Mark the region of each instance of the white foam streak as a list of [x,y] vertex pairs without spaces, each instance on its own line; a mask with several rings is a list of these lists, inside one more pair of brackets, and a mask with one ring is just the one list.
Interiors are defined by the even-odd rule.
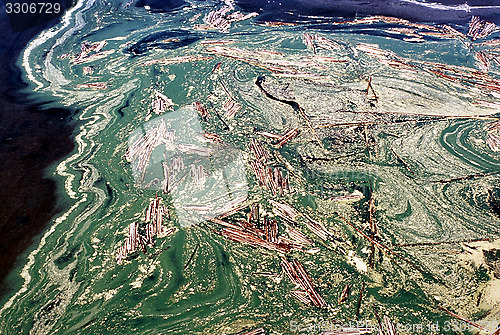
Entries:
[[470,10],[477,9],[500,9],[500,6],[469,6],[466,1],[464,4],[456,5],[446,5],[434,2],[425,2],[413,0],[401,0],[404,2],[415,4],[420,6],[446,11],[463,11],[468,13],[472,11]]
[[37,249],[30,253],[28,257],[28,262],[23,268],[21,272],[21,276],[25,280],[20,290],[15,293],[5,304],[0,310],[0,317],[4,311],[10,308],[17,299],[24,293],[28,290],[28,286],[31,281],[31,275],[28,273],[35,262],[35,258],[40,251],[46,243],[47,239],[52,235],[60,223],[64,222],[72,212],[88,199],[84,195],[80,200],[73,205],[69,210],[55,220],[55,224],[53,224],[49,230],[44,234]]
[[[30,66],[30,59],[31,55],[36,48],[40,47],[68,28],[71,24],[71,19],[76,11],[77,13],[75,16],[77,20],[76,24],[54,43],[48,54],[45,63],[47,69],[44,78],[50,82],[51,79],[63,83],[67,82],[66,79],[62,80],[60,79],[64,77],[61,72],[54,67],[50,62],[52,57],[54,48],[61,44],[76,31],[82,28],[84,24],[81,13],[77,11],[85,5],[84,11],[88,9],[95,3],[95,0],[86,1],[84,0],[80,0],[76,5],[65,13],[61,20],[62,24],[43,32],[30,42],[24,51],[22,65],[26,72],[27,78],[37,86],[34,90],[39,90],[44,86],[43,83],[37,80],[34,69]],[[54,75],[50,74],[53,70]]]
[[[86,158],[76,165],[84,171],[78,191],[81,197],[66,213],[56,219],[55,222],[43,237],[36,250],[28,256],[28,262],[20,273],[24,280],[23,287],[10,298],[0,311],[0,315],[6,310],[10,308],[13,304],[23,293],[27,292],[32,278],[29,272],[35,263],[35,259],[45,245],[47,240],[56,230],[59,225],[67,220],[70,214],[88,200],[87,191],[93,195],[93,207],[77,216],[65,235],[66,239],[71,236],[77,238],[87,230],[90,224],[88,218],[100,208],[106,197],[105,191],[93,185],[100,175],[97,169],[89,163],[95,154],[97,145],[92,138],[99,134],[109,123],[112,118],[110,111],[121,103],[126,93],[136,88],[137,80],[131,80],[130,82],[110,95],[115,97],[93,111],[93,106],[87,108],[79,119],[89,121],[80,127],[80,133],[76,136],[77,152],[59,164],[56,171],[61,177],[65,177],[65,190],[74,199],[78,198],[77,194],[73,189],[75,175],[68,172],[68,167],[75,164],[74,160]],[[61,302],[56,309],[48,315],[38,318],[31,332],[42,333],[48,333],[52,328],[49,324],[51,320],[56,319],[63,313],[80,285],[69,281],[69,272],[72,267],[68,266],[60,270],[52,262],[48,262],[47,273],[53,282],[58,282],[61,292],[65,292]],[[64,252],[67,240],[60,249],[59,254]],[[95,152],[91,156],[85,157],[86,152]],[[90,141],[90,148],[87,149],[88,144],[83,139]],[[51,259],[57,259],[58,255],[51,255]],[[125,94],[121,91],[125,89]]]

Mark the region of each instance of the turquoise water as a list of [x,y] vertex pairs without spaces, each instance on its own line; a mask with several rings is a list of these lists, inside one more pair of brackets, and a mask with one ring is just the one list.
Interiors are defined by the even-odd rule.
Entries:
[[[55,104],[77,107],[74,153],[49,171],[59,183],[60,196],[69,209],[55,218],[26,255],[25,261],[9,276],[14,289],[4,298],[0,326],[2,333],[65,334],[231,334],[254,327],[264,327],[268,334],[292,334],[291,322],[309,325],[360,322],[376,324],[372,305],[399,324],[421,324],[425,328],[400,333],[427,333],[427,325],[438,322],[442,327],[452,319],[435,307],[442,306],[475,321],[485,314],[476,304],[480,291],[489,278],[486,272],[469,268],[458,262],[459,245],[400,249],[391,246],[404,243],[450,241],[499,236],[498,220],[488,203],[488,189],[499,188],[500,154],[486,146],[486,129],[497,110],[476,105],[475,100],[498,102],[498,94],[480,92],[424,71],[393,69],[356,48],[362,43],[371,43],[407,59],[476,67],[471,52],[457,39],[428,39],[419,44],[371,33],[372,28],[310,23],[293,26],[272,27],[256,24],[258,17],[233,23],[228,32],[194,29],[210,11],[224,7],[220,1],[199,1],[165,14],[114,2],[82,1],[67,13],[61,24],[43,33],[26,48],[21,63],[34,96],[40,100],[56,98]],[[299,220],[299,228],[315,240],[319,253],[290,252],[290,257],[302,261],[328,306],[325,310],[302,304],[289,293],[295,288],[281,269],[278,253],[233,242],[213,233],[201,217],[186,213],[181,206],[208,202],[214,199],[230,200],[239,195],[247,195],[247,202],[259,202],[269,218],[274,216],[270,199],[290,204],[318,221],[342,240],[336,249],[330,241],[323,245]],[[161,187],[146,187],[137,180],[137,166],[123,158],[129,146],[162,118],[185,143],[216,149],[195,136],[201,130],[219,135],[226,146],[204,162],[191,157],[189,163],[203,165],[209,174],[205,187],[197,190],[189,176],[171,193],[163,193]],[[119,266],[114,258],[133,221],[143,222],[146,208],[157,194],[172,213],[165,226],[179,228],[174,235],[158,239],[147,255],[135,254]],[[310,62],[300,68],[308,78],[275,76],[261,66],[209,53],[203,41],[232,40],[223,47],[281,52],[261,59]],[[248,147],[251,138],[258,139],[273,156],[273,162],[289,180],[290,190],[281,196],[259,186],[248,162],[254,158]],[[340,213],[361,229],[367,227],[369,197],[373,197],[380,241],[417,265],[421,271],[401,260],[392,260],[377,250],[373,268],[369,267],[370,244],[334,214]],[[318,55],[346,61],[310,63],[315,56],[302,40],[304,32],[329,38],[338,44],[335,50],[318,50]],[[65,54],[78,55],[83,42],[91,44],[106,39],[103,58],[75,65]],[[176,111],[146,119],[157,90],[172,100]],[[315,136],[297,108],[267,97],[254,83],[259,75],[265,75],[264,89],[285,100],[294,100],[302,107],[315,130]],[[291,128],[299,128],[301,133],[278,150],[259,131],[281,134]],[[190,55],[210,58],[183,63],[143,65],[147,62]],[[223,116],[227,90],[241,107],[233,118]],[[189,106],[196,100],[205,105],[212,116],[205,122]],[[357,190],[364,194],[360,201],[332,202],[332,197],[350,194]],[[347,302],[338,306],[338,298],[346,284],[354,284]],[[369,76],[378,98],[376,102],[365,93]],[[445,183],[435,181],[484,173],[488,175]],[[365,126],[323,127],[329,124],[366,122]],[[106,83],[104,90],[82,87],[87,83]],[[362,284],[365,288],[357,318],[357,303]],[[498,79],[499,67],[493,64],[489,75]],[[161,180],[161,169],[149,172]],[[243,219],[242,211],[227,221]],[[218,62],[223,62],[219,71],[212,71]],[[196,248],[192,261],[184,268]]]

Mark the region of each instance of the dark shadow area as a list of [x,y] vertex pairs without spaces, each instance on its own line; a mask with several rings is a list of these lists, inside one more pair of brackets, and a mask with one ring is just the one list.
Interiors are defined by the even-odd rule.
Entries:
[[52,25],[66,10],[72,6],[72,0],[58,0],[44,1],[44,2],[37,0],[23,0],[22,2],[14,0],[4,0],[3,3],[5,7],[1,10],[7,15],[12,32],[20,32],[24,30],[40,27],[45,24]]
[[20,69],[16,65],[17,58],[27,43],[41,31],[57,23],[57,19],[52,19],[36,26],[31,22],[19,22],[11,27],[12,17],[7,17],[4,7],[0,7],[0,182],[0,254],[0,296],[4,295],[8,289],[4,280],[15,264],[17,259],[32,243],[33,238],[43,232],[51,218],[60,210],[57,205],[55,181],[45,178],[45,171],[48,166],[70,153],[75,146],[71,135],[74,128],[70,125],[71,111],[60,108],[47,108],[42,105],[29,102],[27,95],[18,92],[25,87]]
[[248,11],[256,11],[263,14],[258,18],[263,21],[282,21],[286,22],[303,21],[312,16],[328,17],[336,21],[358,18],[375,15],[391,16],[406,19],[417,22],[440,23],[454,23],[461,24],[468,23],[473,15],[479,16],[484,20],[500,24],[500,2],[495,0],[452,1],[410,0],[338,0],[334,1],[328,0],[290,0],[286,1],[278,0],[236,0],[238,6]]

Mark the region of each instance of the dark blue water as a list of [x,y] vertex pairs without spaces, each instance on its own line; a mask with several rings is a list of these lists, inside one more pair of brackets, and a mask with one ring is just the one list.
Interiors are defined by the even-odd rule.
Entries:
[[496,23],[499,23],[500,2],[494,0],[478,1],[468,1],[466,6],[464,1],[442,1],[438,2],[415,0],[377,0],[373,1],[359,0],[339,0],[335,1],[321,0],[293,0],[289,1],[271,0],[237,0],[238,5],[249,11],[264,12],[259,18],[264,21],[288,21],[303,20],[308,16],[328,17],[334,20],[348,19],[376,15],[383,15],[397,17],[418,22],[451,23],[468,23],[473,14]]
[[[73,128],[70,124],[71,111],[60,108],[48,108],[43,104],[30,101],[27,95],[21,92],[26,86],[22,78],[20,69],[16,64],[18,57],[28,42],[41,31],[57,23],[59,15],[38,15],[35,20],[25,16],[7,15],[3,2],[0,8],[0,170],[2,174],[0,181],[0,237],[0,274],[0,297],[9,288],[3,281],[22,252],[32,244],[32,239],[44,230],[48,221],[58,210],[54,181],[46,178],[45,169],[52,163],[68,154],[73,149],[73,141],[70,136]],[[61,8],[69,8],[69,2]]]

